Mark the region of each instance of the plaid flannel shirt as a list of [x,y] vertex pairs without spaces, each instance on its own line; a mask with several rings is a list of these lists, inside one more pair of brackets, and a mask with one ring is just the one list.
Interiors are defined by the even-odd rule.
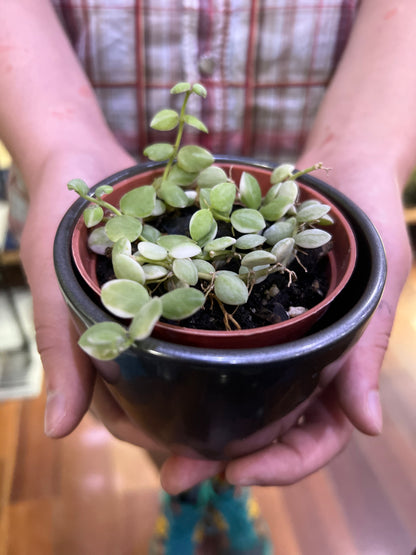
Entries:
[[[279,161],[294,161],[302,147],[323,95],[346,44],[360,0],[51,0],[94,89],[104,114],[113,132],[123,146],[139,160],[146,145],[163,140],[158,132],[149,129],[150,118],[162,107],[178,108],[181,99],[169,94],[171,87],[178,81],[201,82],[208,91],[208,99],[190,98],[189,111],[204,121],[209,130],[209,136],[187,128],[184,137],[185,142],[196,142],[217,154],[235,154]],[[9,183],[12,228],[18,237],[25,221],[25,191],[16,171],[11,169]]]
[[146,145],[161,138],[147,127],[151,117],[162,107],[176,107],[180,99],[169,97],[169,89],[178,81],[202,82],[208,92],[207,100],[194,98],[189,110],[205,122],[210,132],[208,136],[187,134],[185,141],[197,141],[214,152],[249,155],[275,160],[293,158],[301,149],[320,102],[348,38],[358,4],[356,0],[206,0],[52,0],[78,55],[95,89],[106,118],[118,139],[130,152],[139,157]]

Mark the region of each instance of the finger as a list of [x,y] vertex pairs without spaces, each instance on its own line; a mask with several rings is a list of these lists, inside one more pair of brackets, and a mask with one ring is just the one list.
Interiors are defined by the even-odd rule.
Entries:
[[382,412],[379,393],[379,376],[389,339],[393,318],[393,312],[386,301],[382,301],[375,316],[369,325],[365,333],[346,359],[334,382],[341,406],[352,423],[362,432],[371,435],[378,435],[382,429]]
[[95,373],[89,359],[79,348],[77,344],[78,335],[73,325],[66,306],[59,298],[57,302],[43,307],[41,313],[35,311],[35,323],[37,343],[45,374],[47,393],[45,416],[45,433],[50,437],[57,438],[65,436],[74,430],[88,409],[92,393]]
[[180,456],[172,455],[164,464],[161,470],[161,485],[165,491],[172,495],[176,495],[190,488],[206,479],[210,478],[223,471],[226,463],[222,461],[196,460]]
[[165,449],[150,437],[136,425],[129,420],[122,408],[108,389],[100,377],[97,378],[94,388],[94,392],[91,404],[91,411],[95,417],[99,419],[112,435],[121,440],[154,452],[168,453]]
[[302,424],[291,429],[279,438],[277,442],[258,452],[230,462],[226,468],[226,477],[229,482],[236,485],[288,485],[294,483],[321,468],[345,447],[352,432],[351,425],[336,402],[334,392],[328,389],[322,398],[316,401],[305,414],[304,420]]

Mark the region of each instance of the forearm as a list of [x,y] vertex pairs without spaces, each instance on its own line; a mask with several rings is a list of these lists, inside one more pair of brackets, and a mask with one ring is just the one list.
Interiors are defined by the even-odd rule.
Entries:
[[2,76],[0,88],[0,137],[6,144],[30,188],[35,176],[41,172],[46,159],[56,154],[75,149],[93,149],[99,140],[100,145],[113,144],[114,140],[105,122],[88,81],[79,65],[48,0],[18,0],[3,0],[0,4],[0,20],[2,24],[2,37],[0,51],[0,69]]
[[[413,0],[399,0],[393,3],[388,0],[363,0],[352,35],[342,60],[330,86],[320,109],[305,149],[305,157],[319,156],[326,165],[334,166],[334,179],[338,172],[349,166],[363,169],[363,164],[367,165],[368,175],[377,175],[377,166],[384,171],[392,173],[402,187],[416,162],[416,73],[414,69],[414,54],[416,50],[416,12]],[[352,196],[363,193],[354,189],[354,185],[350,184]]]

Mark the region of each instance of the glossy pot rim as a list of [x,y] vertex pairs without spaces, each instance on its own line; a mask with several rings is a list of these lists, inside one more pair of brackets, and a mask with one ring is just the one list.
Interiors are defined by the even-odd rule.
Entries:
[[[342,193],[321,180],[306,174],[298,180],[308,185],[329,198],[334,202],[350,223],[353,229],[358,228],[366,238],[371,257],[371,267],[368,282],[358,301],[338,320],[319,330],[299,339],[273,346],[245,349],[220,349],[190,346],[172,343],[152,337],[134,345],[134,350],[189,363],[208,363],[212,366],[223,366],[225,359],[230,366],[243,363],[257,365],[261,362],[271,363],[305,356],[308,352],[334,348],[337,344],[367,322],[376,308],[383,292],[386,274],[386,263],[382,241],[370,219],[357,205]],[[55,238],[54,249],[55,268],[61,290],[67,302],[82,321],[87,325],[97,322],[112,319],[89,295],[82,287],[72,263],[71,240],[73,230],[86,202],[79,198],[68,210],[62,220]],[[158,168],[164,164],[149,162],[136,165],[116,173],[99,183],[95,187],[105,183],[111,185],[147,170]],[[272,170],[274,166],[270,163],[243,157],[227,156],[215,156],[216,163],[232,163]]]

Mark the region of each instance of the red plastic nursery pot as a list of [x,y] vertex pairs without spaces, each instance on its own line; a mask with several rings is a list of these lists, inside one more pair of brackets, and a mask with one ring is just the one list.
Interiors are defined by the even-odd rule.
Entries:
[[[325,312],[329,306],[349,281],[355,266],[357,252],[354,234],[346,218],[333,202],[308,185],[300,183],[300,202],[311,199],[317,200],[331,206],[331,214],[335,222],[330,228],[333,239],[333,248],[328,255],[328,276],[329,286],[327,294],[322,301],[302,314],[280,323],[249,329],[226,331],[195,329],[164,323],[157,323],[153,333],[154,337],[181,344],[201,347],[238,348],[262,347],[278,344],[302,337]],[[72,242],[72,256],[81,277],[96,294],[100,296],[100,286],[96,275],[97,255],[89,251],[87,245],[88,231],[81,216],[75,226]],[[162,169],[152,169],[120,181],[112,193],[102,198],[117,206],[121,197],[131,189],[152,183],[154,177],[162,174]],[[258,179],[264,195],[270,186],[270,170],[259,167],[254,168],[240,163],[221,163],[221,167],[238,183],[242,173],[247,170]]]
[[[240,456],[266,446],[278,437],[281,419],[310,398],[317,387],[322,369],[350,349],[360,337],[377,307],[383,291],[386,274],[386,264],[383,246],[377,231],[363,211],[346,197],[322,181],[308,175],[299,178],[304,199],[314,196],[332,205],[334,248],[329,257],[330,290],[323,304],[312,311],[312,321],[302,323],[299,337],[295,340],[288,329],[304,319],[296,317],[286,323],[246,332],[200,332],[161,323],[152,337],[136,343],[113,361],[94,361],[97,370],[115,398],[130,419],[157,441],[177,453],[198,458],[225,459]],[[62,220],[55,238],[54,261],[58,281],[67,304],[80,333],[95,323],[115,319],[105,311],[99,299],[94,271],[94,259],[87,254],[84,228],[80,216],[89,202],[79,199],[70,208]],[[98,184],[116,186],[115,195],[122,195],[127,184],[148,184],[151,172],[160,171],[161,164],[148,163],[118,172]],[[263,187],[268,187],[272,166],[249,159],[238,159],[225,157],[217,157],[217,163],[229,168],[236,180],[242,168],[256,174]],[[122,184],[123,192],[118,193],[118,183]]]

